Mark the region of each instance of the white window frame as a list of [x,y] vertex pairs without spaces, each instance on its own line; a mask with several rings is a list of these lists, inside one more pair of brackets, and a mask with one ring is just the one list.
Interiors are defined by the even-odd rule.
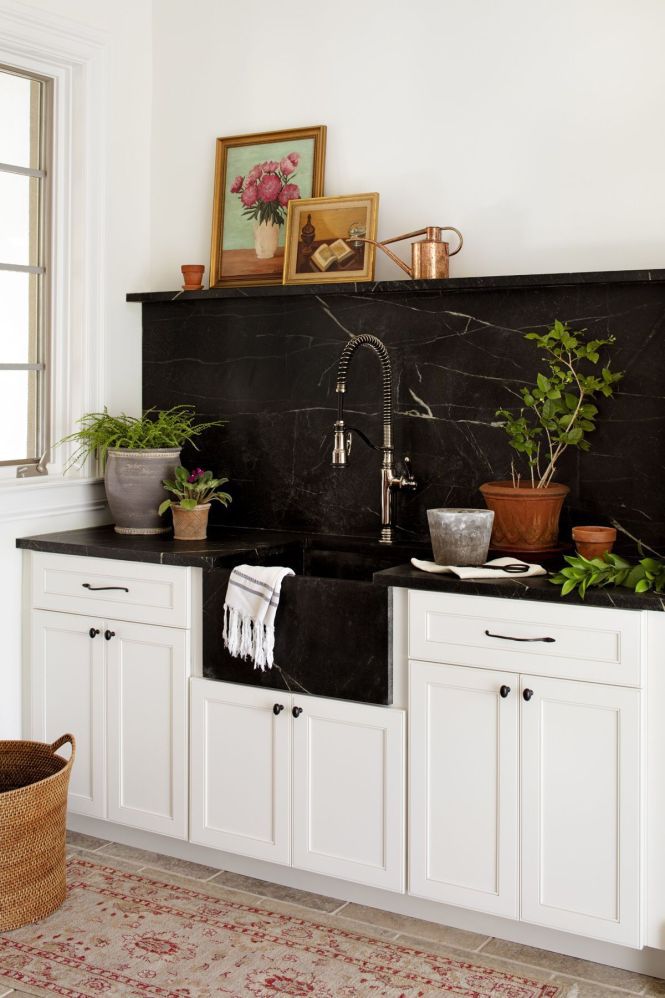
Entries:
[[[99,410],[103,396],[104,320],[104,241],[106,134],[108,112],[106,69],[108,40],[106,34],[11,0],[0,0],[0,64],[53,80],[50,262],[51,274],[45,305],[50,317],[50,360],[49,411],[50,443],[68,434],[82,413]],[[0,476],[0,505],[8,489],[23,491],[96,480],[96,468],[92,465],[63,479],[63,470],[74,448],[64,444],[48,454],[48,478],[16,478],[16,467],[0,468],[12,477]]]

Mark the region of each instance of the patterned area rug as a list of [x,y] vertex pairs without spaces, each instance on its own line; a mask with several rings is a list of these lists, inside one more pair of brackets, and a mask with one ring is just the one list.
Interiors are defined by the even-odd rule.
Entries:
[[297,917],[250,906],[72,857],[69,861],[69,895],[62,908],[42,923],[0,935],[0,981],[31,994],[87,998],[116,995],[125,998],[188,998],[289,996],[293,998],[423,998],[439,994],[479,998],[555,998],[561,993],[559,988],[460,960],[443,957]]

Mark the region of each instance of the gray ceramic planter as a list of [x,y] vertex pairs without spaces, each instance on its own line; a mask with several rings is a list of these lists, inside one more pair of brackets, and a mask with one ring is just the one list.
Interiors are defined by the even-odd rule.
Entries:
[[173,480],[176,468],[180,462],[181,448],[145,449],[132,450],[117,448],[108,451],[105,475],[105,489],[116,532],[127,534],[156,534],[168,532],[171,528],[157,512],[159,506],[166,496],[162,483],[163,478]]

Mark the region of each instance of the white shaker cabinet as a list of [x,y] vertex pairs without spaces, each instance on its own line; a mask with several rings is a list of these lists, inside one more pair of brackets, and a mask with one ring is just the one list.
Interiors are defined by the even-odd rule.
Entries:
[[409,867],[410,893],[439,901],[511,917],[518,916],[519,730],[519,676],[486,670],[413,661],[410,670],[410,858]]
[[522,693],[533,693],[529,700],[522,699],[522,920],[632,946],[640,946],[640,690],[538,677],[522,676]]
[[[642,675],[639,614],[570,607],[565,618],[561,607],[433,593],[409,593],[409,647],[431,661],[409,661],[410,786],[409,889],[413,894],[618,944],[640,947],[643,939],[642,841],[644,805],[642,766]],[[598,683],[603,658],[612,682]]]
[[232,852],[397,891],[404,890],[404,711],[193,678],[191,704],[191,839],[195,842]]
[[69,807],[72,812],[99,818],[105,817],[106,778],[105,753],[105,651],[101,635],[103,621],[82,615],[36,610],[31,614],[31,738],[51,743],[65,732],[74,733],[76,740],[76,761],[70,777]]
[[[68,802],[69,811],[183,839],[188,835],[188,684],[190,669],[190,577],[189,569],[41,553],[32,555],[31,574],[32,609],[29,656],[30,716],[31,737],[50,741],[69,730],[77,740],[77,754]],[[163,626],[169,620],[178,626]]]
[[290,864],[291,840],[291,786],[290,771],[291,749],[290,697],[280,698],[278,691],[194,678],[191,682],[191,802],[190,841],[227,851],[283,864]]

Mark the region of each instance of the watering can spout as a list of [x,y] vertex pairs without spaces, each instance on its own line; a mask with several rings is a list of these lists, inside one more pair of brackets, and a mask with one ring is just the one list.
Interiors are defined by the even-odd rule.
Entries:
[[[429,226],[427,227],[381,241],[364,238],[363,242],[371,243],[384,252],[387,256],[413,279],[444,279],[449,277],[449,257],[455,255],[462,249],[463,237],[459,230],[450,226]],[[421,235],[426,238],[412,242],[412,266],[410,267],[393,252],[387,248],[387,244]],[[443,231],[452,231],[458,236],[459,244],[454,251],[450,252],[448,243],[443,240],[442,235]]]

